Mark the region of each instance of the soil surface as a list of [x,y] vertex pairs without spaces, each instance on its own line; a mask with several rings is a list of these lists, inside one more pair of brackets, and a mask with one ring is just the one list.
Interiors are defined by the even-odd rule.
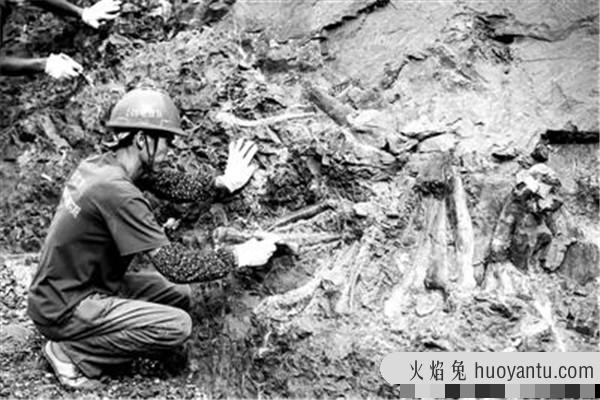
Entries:
[[[383,357],[393,351],[599,351],[599,266],[598,89],[599,7],[597,1],[484,1],[405,2],[384,0],[261,2],[253,0],[127,1],[120,18],[97,31],[25,6],[10,16],[3,51],[34,56],[63,51],[82,63],[93,85],[82,79],[60,82],[44,77],[0,77],[0,314],[0,396],[14,398],[356,397],[399,397],[399,388],[386,384],[378,370]],[[165,164],[190,172],[223,170],[229,141],[244,137],[259,143],[259,170],[244,191],[218,204],[169,204],[148,194],[158,219],[172,239],[198,250],[262,228],[281,234],[288,242],[265,267],[195,286],[194,332],[186,346],[170,355],[139,359],[104,377],[102,389],[87,394],[61,389],[39,352],[44,341],[25,314],[26,293],[48,227],[66,179],[81,159],[102,150],[106,118],[120,95],[141,84],[152,84],[169,92],[180,108],[188,137],[179,141]],[[132,268],[150,268],[137,259]]]

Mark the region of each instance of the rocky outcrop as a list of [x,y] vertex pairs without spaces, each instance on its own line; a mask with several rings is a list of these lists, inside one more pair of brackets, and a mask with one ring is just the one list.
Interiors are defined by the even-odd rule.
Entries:
[[559,271],[572,278],[582,285],[592,282],[600,275],[600,261],[598,244],[589,242],[575,242],[569,246],[565,253],[563,260],[559,268]]
[[232,11],[238,22],[242,24],[243,29],[248,31],[267,30],[269,36],[280,42],[284,42],[290,39],[317,36],[325,30],[338,26],[351,19],[356,19],[376,8],[388,4],[390,0],[353,0],[333,5],[324,2],[312,0],[303,0],[290,3],[282,2],[278,4],[270,2],[259,2],[243,0],[238,0]]

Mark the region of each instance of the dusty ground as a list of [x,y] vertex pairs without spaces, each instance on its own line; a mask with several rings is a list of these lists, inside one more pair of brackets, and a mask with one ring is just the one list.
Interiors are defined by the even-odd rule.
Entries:
[[82,396],[60,388],[38,352],[43,342],[24,314],[25,291],[64,181],[80,159],[98,150],[109,108],[126,90],[146,81],[160,85],[176,99],[191,137],[180,142],[167,163],[187,171],[222,169],[229,140],[243,136],[258,141],[260,170],[244,192],[218,205],[172,205],[151,197],[161,224],[172,218],[180,223],[170,237],[192,247],[204,247],[224,238],[211,231],[222,227],[247,232],[260,228],[286,234],[298,247],[294,254],[282,250],[267,267],[196,287],[195,330],[185,352],[157,360],[141,359],[105,378],[105,387],[87,397],[271,397],[398,396],[397,391],[379,376],[379,362],[390,351],[598,351],[598,342],[598,118],[598,3],[593,1],[554,2],[413,2],[383,1],[264,3],[245,1],[131,1],[119,21],[97,32],[28,9],[11,17],[7,49],[37,54],[61,50],[82,61],[95,87],[82,80],[58,83],[44,77],[0,79],[0,158],[0,221],[0,306],[2,346],[0,396],[21,398]]

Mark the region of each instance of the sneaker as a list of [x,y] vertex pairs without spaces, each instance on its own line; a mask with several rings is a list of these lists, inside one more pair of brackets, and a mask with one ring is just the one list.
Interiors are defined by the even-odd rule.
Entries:
[[53,347],[59,345],[56,342],[48,341],[43,349],[44,356],[51,366],[57,378],[62,385],[68,388],[75,389],[96,389],[101,383],[98,381],[85,377],[72,362],[61,361],[56,354]]

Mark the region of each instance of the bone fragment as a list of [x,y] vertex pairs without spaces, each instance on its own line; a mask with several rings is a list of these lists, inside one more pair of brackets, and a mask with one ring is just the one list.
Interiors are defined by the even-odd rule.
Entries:
[[428,258],[428,268],[425,280],[425,286],[430,289],[439,289],[448,295],[450,286],[449,277],[449,259],[447,253],[447,226],[446,203],[442,200],[438,200],[434,206],[435,208],[434,221],[431,230],[426,233],[431,243],[431,251]]
[[461,177],[454,167],[453,172],[453,187],[452,198],[456,215],[456,233],[455,237],[456,257],[456,262],[459,272],[459,278],[457,284],[459,289],[466,290],[473,289],[476,285],[473,268],[474,246],[475,241],[472,221],[467,207],[466,196]]
[[354,111],[351,107],[347,106],[309,82],[305,82],[303,86],[309,100],[311,101],[320,109],[331,118],[339,125],[349,127],[350,125],[347,119],[348,115]]
[[237,117],[231,113],[222,111],[215,114],[215,120],[225,124],[245,128],[249,128],[275,124],[289,120],[299,119],[311,117],[315,115],[314,113],[292,113],[279,115],[255,120],[249,120]]
[[302,219],[309,219],[325,211],[330,209],[335,208],[335,202],[331,201],[325,201],[325,202],[310,206],[289,214],[283,217],[270,226],[267,230],[270,231],[276,228],[291,224]]
[[341,290],[342,285],[347,280],[346,271],[350,262],[355,258],[357,250],[356,243],[345,250],[339,252],[332,262],[322,265],[316,272],[313,278],[303,285],[285,293],[267,297],[260,302],[254,309],[254,313],[261,318],[268,318],[280,321],[286,321],[299,314],[307,308],[320,288],[327,296],[332,297]]
[[356,257],[351,260],[350,265],[349,278],[335,307],[335,311],[340,314],[347,314],[352,312],[353,308],[355,288],[362,269],[369,261],[370,251],[369,251],[373,238],[366,234],[356,256]]

